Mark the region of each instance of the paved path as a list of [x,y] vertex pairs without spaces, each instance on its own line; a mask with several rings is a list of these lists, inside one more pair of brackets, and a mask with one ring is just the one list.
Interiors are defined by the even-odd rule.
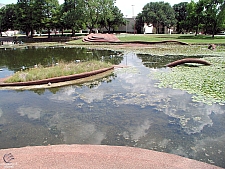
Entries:
[[4,149],[0,150],[0,168],[31,169],[98,169],[156,169],[216,169],[220,167],[218,167],[201,162],[170,154],[153,151],[144,149],[128,147],[111,146],[99,145],[56,145],[52,146],[47,146],[29,147],[8,149]]

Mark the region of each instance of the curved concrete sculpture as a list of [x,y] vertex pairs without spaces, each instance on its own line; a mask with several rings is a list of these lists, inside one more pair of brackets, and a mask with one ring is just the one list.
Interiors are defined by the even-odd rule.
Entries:
[[5,158],[6,162],[2,161],[0,168],[3,167],[30,169],[50,168],[55,169],[72,169],[76,168],[83,169],[147,169],[186,169],[195,168],[214,169],[218,169],[221,167],[214,166],[209,164],[194,160],[171,154],[165,153],[144,149],[130,147],[97,145],[55,145],[51,146],[44,146],[28,147],[20,148],[4,149],[0,150],[0,156]]
[[180,65],[186,63],[195,63],[207,65],[212,65],[208,62],[200,59],[194,58],[186,58],[184,59],[178,60],[170,63],[165,66],[170,67],[174,67],[178,65]]
[[91,76],[98,74],[103,73],[110,70],[114,69],[114,66],[111,67],[102,69],[101,69],[89,72],[82,73],[73,75],[57,77],[53,78],[46,79],[42,80],[30,81],[26,82],[22,82],[8,83],[0,82],[0,87],[13,86],[23,86],[38,85],[51,83],[55,83],[69,81],[83,78]]
[[83,40],[83,42],[120,42],[120,40],[113,34],[92,34],[94,33],[87,35]]

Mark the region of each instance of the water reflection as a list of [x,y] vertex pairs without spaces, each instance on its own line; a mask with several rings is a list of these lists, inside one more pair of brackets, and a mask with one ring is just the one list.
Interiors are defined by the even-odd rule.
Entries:
[[[120,69],[116,69],[113,76],[80,85],[73,85],[52,89],[47,89],[40,91],[0,91],[0,148],[18,147],[30,145],[67,144],[97,144],[127,146],[138,147],[171,153],[202,161],[220,166],[225,168],[225,149],[224,145],[225,137],[225,121],[224,106],[214,104],[211,106],[200,103],[192,102],[191,95],[183,91],[170,89],[159,89],[154,86],[155,81],[151,76],[158,66],[146,67],[143,63],[143,59],[132,53],[128,53],[124,58],[120,64],[129,66],[128,68]],[[168,71],[166,67],[161,69]]]
[[[145,67],[154,68],[159,68],[163,67],[167,64],[171,62],[173,62],[177,60],[186,58],[186,56],[182,55],[165,55],[161,56],[157,55],[141,54],[136,55],[142,60],[143,65],[147,66]],[[193,55],[195,56],[190,56],[188,57],[195,58],[201,58],[205,56],[197,55],[199,56]]]
[[0,69],[6,68],[8,68],[1,72],[0,73],[0,78],[3,77],[3,73],[8,71],[12,71],[14,72],[20,70],[24,67],[25,68],[33,68],[35,65],[40,64],[44,66],[50,66],[60,61],[69,62],[79,60],[83,61],[92,60],[100,60],[112,63],[113,64],[118,64],[121,62],[122,58],[119,52],[114,51],[100,50],[94,50],[82,48],[66,48],[60,47],[62,48],[37,48],[17,50],[1,50],[0,48]]

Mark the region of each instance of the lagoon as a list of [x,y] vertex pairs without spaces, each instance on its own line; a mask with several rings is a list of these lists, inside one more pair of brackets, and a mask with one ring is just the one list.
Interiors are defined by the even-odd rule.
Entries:
[[225,167],[225,149],[224,145],[225,139],[225,106],[217,104],[209,105],[192,101],[192,95],[184,91],[167,88],[159,88],[155,85],[158,81],[153,78],[153,74],[158,71],[169,71],[170,68],[163,67],[165,64],[178,59],[184,58],[184,56],[160,56],[100,50],[93,50],[82,48],[33,48],[27,49],[14,49],[0,50],[0,78],[5,77],[24,67],[28,68],[32,67],[36,64],[51,65],[61,61],[90,60],[94,59],[108,61],[114,64],[127,65],[127,68],[118,68],[110,75],[104,78],[81,84],[48,89],[25,90],[21,91],[15,90],[0,90],[0,148],[3,149],[15,147],[20,147],[41,145],[70,144],[94,144],[137,147],[141,148],[170,153],[216,165],[221,167]]

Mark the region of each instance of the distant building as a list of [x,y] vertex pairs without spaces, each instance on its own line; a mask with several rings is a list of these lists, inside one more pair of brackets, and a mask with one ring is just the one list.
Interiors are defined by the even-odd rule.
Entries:
[[14,31],[11,30],[7,30],[9,31],[1,32],[2,36],[10,36],[8,37],[13,36],[14,36],[20,32],[17,30],[12,30]]
[[152,34],[153,32],[153,25],[151,24],[147,25],[149,24],[145,23],[144,24],[143,30],[144,34]]
[[[119,26],[117,30],[110,30],[111,32],[118,33],[137,33],[137,31],[133,28],[135,28],[136,20],[135,22],[135,17],[131,18],[125,18],[126,22],[126,24],[121,26]],[[155,27],[150,23],[151,24],[144,23],[144,24],[141,30],[141,33],[146,34],[155,34],[157,32]],[[173,28],[170,29],[165,26],[159,26],[158,31],[159,34],[171,34],[173,32]],[[102,29],[98,32],[107,32],[107,30],[106,29]]]
[[116,29],[116,33],[118,30],[118,32],[125,33],[135,33],[136,30],[134,30],[135,24],[135,18],[125,18],[126,22],[126,24],[119,27],[117,31]]
[[[126,22],[125,25],[120,26],[116,29],[115,30],[111,29],[110,32],[119,33],[133,33],[136,31],[134,30],[135,24],[135,19],[133,18],[125,18]],[[103,28],[97,31],[95,29],[95,32],[99,32],[100,33],[104,32],[105,33],[109,31],[104,28]]]

